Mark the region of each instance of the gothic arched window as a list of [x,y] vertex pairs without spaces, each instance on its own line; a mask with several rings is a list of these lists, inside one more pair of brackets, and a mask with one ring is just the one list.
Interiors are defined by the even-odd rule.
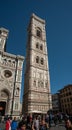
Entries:
[[41,87],[44,87],[43,82],[41,82]]
[[41,65],[45,64],[44,63],[44,61],[42,57],[41,59]]
[[41,34],[42,32],[40,28],[38,27],[36,30],[36,36],[40,38],[41,38]]
[[15,110],[18,110],[18,102],[16,102],[15,105]]
[[47,89],[48,84],[46,81],[45,86]]
[[36,86],[36,81],[34,79],[34,86]]
[[40,48],[40,50],[43,50],[43,45],[41,43]]
[[38,87],[40,87],[40,81],[38,81]]
[[36,59],[36,63],[39,63],[39,57],[37,55]]
[[16,95],[19,95],[19,88],[17,88],[16,91]]
[[37,41],[36,46],[36,48],[40,49],[39,48],[39,43]]

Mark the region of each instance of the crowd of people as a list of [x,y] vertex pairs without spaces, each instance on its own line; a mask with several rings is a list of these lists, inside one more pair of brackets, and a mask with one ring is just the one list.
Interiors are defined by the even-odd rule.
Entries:
[[5,123],[5,130],[49,130],[49,129],[53,123],[55,126],[59,124],[57,123],[62,123],[63,120],[66,130],[72,130],[72,118],[68,117],[70,116],[59,114],[53,114],[55,115],[51,114],[46,114],[48,115],[40,116],[42,115],[37,115],[33,116],[31,115],[23,116],[22,119],[18,120],[17,119],[15,116],[13,120],[9,117],[7,119]]
[[5,126],[5,130],[48,130],[49,126],[48,124],[44,119],[43,117],[41,120],[39,116],[31,117],[33,116],[26,116],[28,117],[25,116],[19,121],[18,122],[15,116],[14,118],[11,122],[10,116],[7,120]]

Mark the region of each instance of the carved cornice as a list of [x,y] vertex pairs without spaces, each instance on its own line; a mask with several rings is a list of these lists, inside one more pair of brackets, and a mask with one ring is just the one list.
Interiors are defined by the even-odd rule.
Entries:
[[44,20],[37,16],[33,13],[31,17],[32,18],[33,18],[42,23],[43,24],[45,24],[45,20]]
[[18,55],[16,55],[9,53],[1,51],[0,50],[0,54],[2,54],[2,56],[7,56],[5,57],[16,59],[16,58],[19,59],[24,60],[24,56]]
[[5,52],[3,52],[3,56],[10,57],[10,58],[14,58],[15,60],[16,56],[16,55]]
[[2,27],[1,26],[0,30],[7,32],[8,32],[10,31],[6,29]]
[[17,54],[16,58],[22,60],[26,59],[25,58],[24,56],[18,55]]

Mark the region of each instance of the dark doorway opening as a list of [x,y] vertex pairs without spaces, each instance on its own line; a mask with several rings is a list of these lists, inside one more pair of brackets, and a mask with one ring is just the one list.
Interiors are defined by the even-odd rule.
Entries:
[[5,114],[6,102],[2,102],[1,100],[0,105],[0,115],[2,116],[6,115]]

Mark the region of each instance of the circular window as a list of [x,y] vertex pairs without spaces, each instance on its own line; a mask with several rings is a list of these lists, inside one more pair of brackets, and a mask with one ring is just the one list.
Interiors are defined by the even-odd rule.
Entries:
[[12,72],[9,70],[5,70],[4,73],[4,77],[9,78],[12,76]]

